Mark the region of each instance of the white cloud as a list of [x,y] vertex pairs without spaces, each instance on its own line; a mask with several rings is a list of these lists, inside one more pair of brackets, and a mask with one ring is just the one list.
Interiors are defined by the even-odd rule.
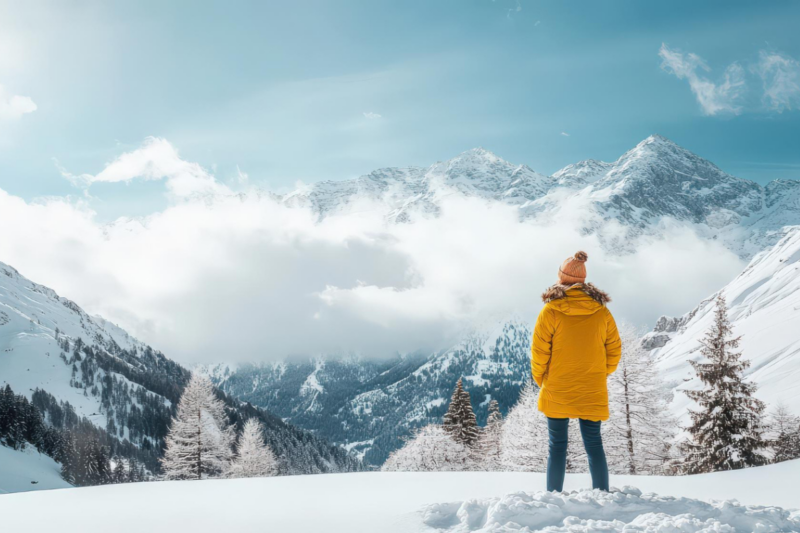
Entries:
[[764,92],[763,99],[769,109],[779,112],[800,108],[800,62],[787,55],[776,52],[769,52],[761,50],[757,64],[751,69],[762,78]]
[[97,182],[127,182],[135,179],[150,180],[166,179],[169,192],[174,196],[183,198],[197,195],[229,193],[229,189],[216,181],[214,177],[198,164],[181,159],[175,147],[164,138],[148,137],[140,148],[124,153],[111,162],[97,175],[86,174],[78,175],[71,174],[60,168],[62,174],[74,183],[88,186]]
[[382,118],[382,115],[372,112],[365,112],[364,111],[363,116],[368,119],[373,120]]
[[569,137],[570,135],[570,134],[565,132],[561,132],[560,135],[562,136]]
[[37,105],[30,97],[24,96],[14,95],[10,93],[0,84],[0,120],[7,119],[19,119],[25,114],[31,113],[37,110]]
[[[721,246],[701,240],[683,227],[666,228],[663,241],[638,243],[636,254],[620,257],[603,252],[595,238],[578,232],[571,210],[550,226],[520,221],[514,206],[451,195],[444,199],[439,218],[416,217],[409,224],[386,223],[386,206],[365,203],[321,220],[309,209],[285,207],[270,195],[252,193],[190,196],[140,220],[121,219],[110,225],[100,224],[84,204],[58,199],[29,203],[0,190],[0,227],[21,228],[0,238],[0,259],[18,268],[22,273],[110,319],[180,361],[273,360],[290,354],[356,350],[368,355],[444,346],[466,327],[518,312],[532,321],[541,304],[538,294],[555,280],[557,265],[578,249],[588,250],[590,279],[613,294],[615,314],[638,324],[651,324],[659,315],[683,313],[741,270],[741,261]],[[188,171],[163,144],[149,156],[120,157],[99,174],[105,181],[125,181],[137,177],[181,174]],[[666,290],[645,290],[641,287],[670,287]],[[685,265],[692,265],[692,276],[686,276]]]
[[722,81],[716,84],[700,73],[710,71],[709,67],[701,57],[692,53],[684,54],[676,50],[670,49],[666,44],[662,44],[658,54],[662,59],[662,69],[673,74],[678,78],[687,80],[704,114],[713,115],[729,113],[738,114],[743,110],[739,102],[743,96],[745,88],[745,71],[738,63],[732,63],[726,70]]

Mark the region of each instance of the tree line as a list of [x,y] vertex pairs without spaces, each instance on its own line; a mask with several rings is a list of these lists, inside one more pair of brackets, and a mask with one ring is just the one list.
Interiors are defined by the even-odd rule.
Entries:
[[31,402],[23,395],[15,394],[9,384],[0,391],[0,444],[16,450],[23,450],[30,446],[60,463],[62,477],[71,484],[80,486],[139,481],[150,478],[149,473],[144,466],[135,460],[133,452],[127,459],[114,453],[114,447],[109,446],[102,432],[85,418],[78,418],[69,404],[56,406],[54,423],[48,423],[47,416],[37,405],[48,405],[56,400],[37,388]]
[[[701,361],[690,361],[703,387],[683,392],[697,405],[689,413],[691,424],[681,428],[668,409],[672,396],[658,375],[655,364],[634,330],[629,325],[620,328],[623,339],[623,355],[617,371],[608,378],[611,418],[603,426],[603,438],[610,471],[617,474],[693,474],[737,469],[800,458],[800,418],[781,405],[767,416],[765,404],[754,396],[756,387],[743,376],[750,363],[737,350],[741,337],[733,337],[724,296],[718,295],[714,322],[701,342]],[[503,419],[496,401],[492,400],[489,406],[490,415],[485,427],[478,426],[469,395],[459,378],[442,423],[419,428],[403,447],[392,453],[381,469],[385,471],[435,471],[494,470],[545,471],[548,453],[547,419],[537,409],[539,388],[531,381],[523,389],[517,402]],[[587,467],[579,432],[574,426],[569,435],[568,472],[585,472]]]

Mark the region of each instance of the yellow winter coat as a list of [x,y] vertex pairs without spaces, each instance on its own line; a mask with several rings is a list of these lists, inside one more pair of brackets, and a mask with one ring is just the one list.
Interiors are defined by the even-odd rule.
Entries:
[[534,331],[532,345],[532,377],[541,388],[538,401],[538,409],[550,418],[579,418],[595,421],[607,420],[609,416],[607,384],[607,376],[616,370],[621,354],[621,342],[614,319],[605,304],[610,301],[608,295],[591,284],[553,285],[542,296],[545,305],[538,317]]

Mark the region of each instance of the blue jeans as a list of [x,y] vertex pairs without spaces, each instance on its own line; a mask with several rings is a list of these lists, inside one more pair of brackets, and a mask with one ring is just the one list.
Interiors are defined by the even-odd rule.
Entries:
[[[548,418],[549,446],[549,455],[547,467],[547,491],[562,491],[566,472],[569,418]],[[609,490],[609,478],[607,462],[603,447],[601,433],[601,422],[579,419],[581,435],[588,458],[589,467],[593,489]]]

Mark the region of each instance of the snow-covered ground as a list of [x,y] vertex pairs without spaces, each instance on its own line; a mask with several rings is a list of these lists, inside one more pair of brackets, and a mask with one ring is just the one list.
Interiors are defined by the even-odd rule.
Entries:
[[[800,336],[795,325],[800,323],[800,226],[785,228],[786,235],[777,245],[757,255],[738,276],[720,291],[726,298],[734,334],[742,336],[740,347],[744,358],[751,362],[751,366],[746,372],[746,376],[758,385],[757,396],[768,403],[771,408],[783,404],[795,413],[800,413],[800,388],[797,377],[800,373]],[[688,417],[688,409],[694,405],[682,391],[696,389],[702,386],[688,361],[700,359],[700,341],[712,323],[716,305],[713,294],[681,318],[662,318],[656,328],[647,337],[664,379],[678,392],[670,408],[686,425]]]
[[[612,486],[638,486],[617,494],[601,494],[586,490],[565,496],[543,493],[544,474],[512,473],[367,473],[190,482],[162,482],[48,491],[0,496],[0,517],[5,531],[77,533],[206,532],[320,532],[329,533],[460,532],[539,531],[584,533],[592,531],[702,532],[800,531],[800,512],[780,510],[800,507],[800,460],[754,469],[688,477],[612,476]],[[567,475],[566,491],[574,491],[589,485],[588,475]],[[729,500],[709,506],[710,500]]]
[[0,495],[10,493],[39,490],[66,488],[71,486],[60,477],[60,465],[51,458],[39,453],[31,447],[21,451],[14,450],[4,446],[0,446]]

